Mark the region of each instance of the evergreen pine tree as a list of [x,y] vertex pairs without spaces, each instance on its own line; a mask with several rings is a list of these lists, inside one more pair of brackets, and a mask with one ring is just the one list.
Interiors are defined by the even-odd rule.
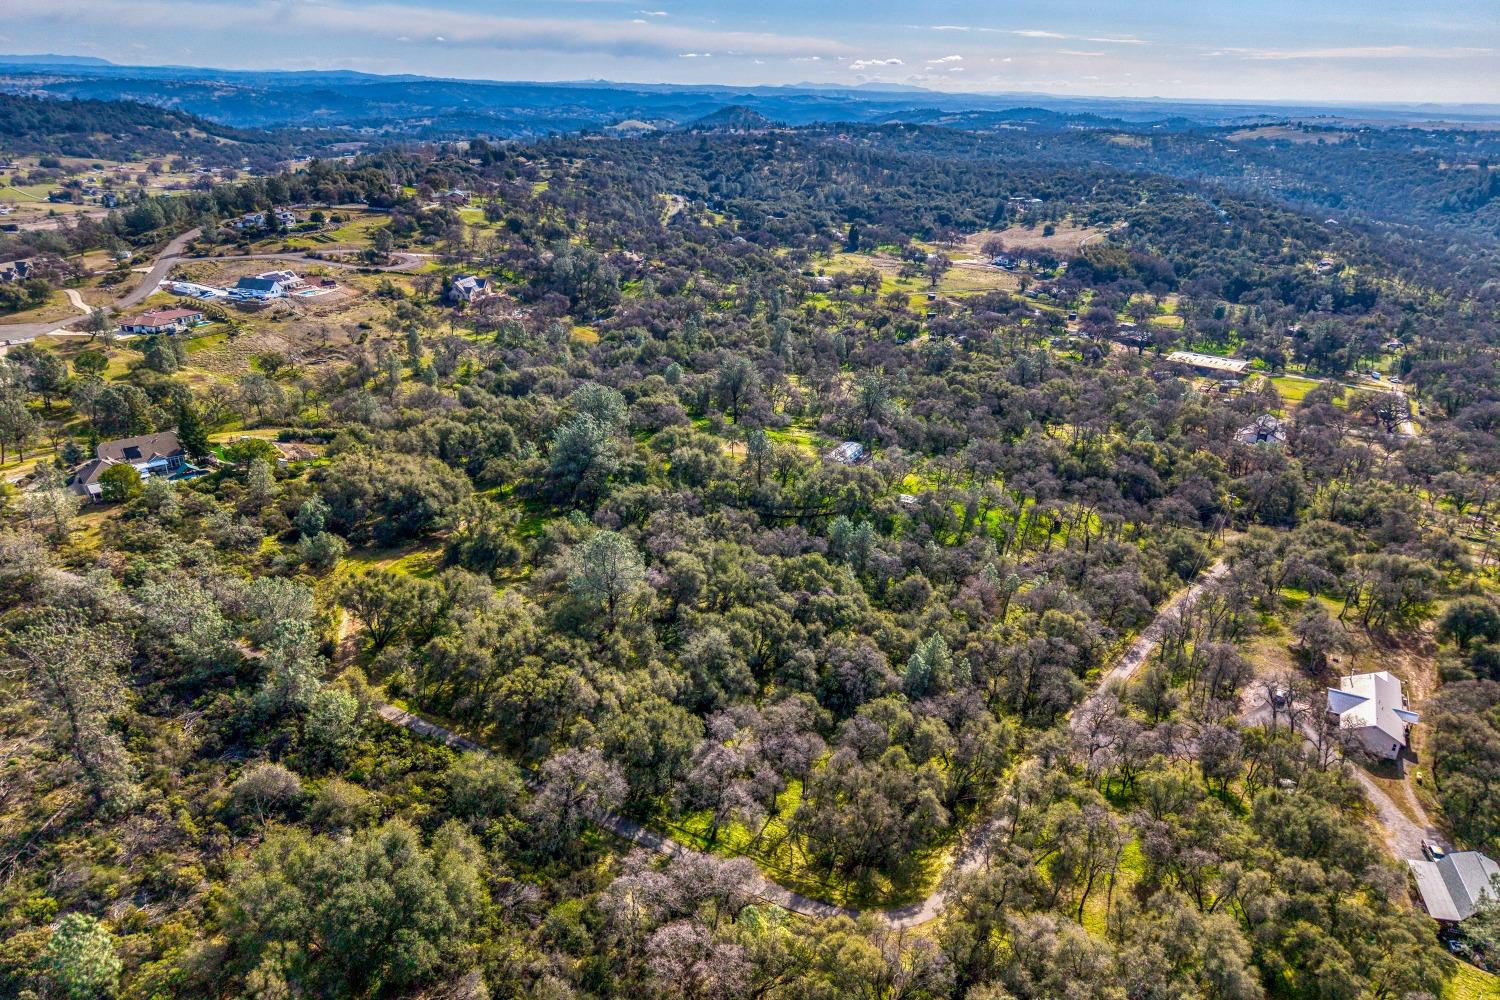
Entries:
[[179,442],[190,457],[201,457],[207,455],[211,449],[206,431],[200,418],[191,405],[182,402],[178,408],[177,421],[178,425],[177,430]]

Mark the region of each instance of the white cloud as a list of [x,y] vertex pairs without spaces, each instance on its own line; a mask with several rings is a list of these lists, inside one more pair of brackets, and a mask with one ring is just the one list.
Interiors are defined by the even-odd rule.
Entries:
[[633,12],[642,16],[659,18],[668,16],[668,12],[661,10],[638,10]]
[[884,66],[890,66],[892,67],[904,65],[904,60],[897,58],[888,58],[886,59],[859,59],[852,62],[848,68],[855,71]]
[[451,45],[484,50],[600,54],[622,57],[651,58],[671,57],[686,51],[710,50],[745,56],[796,57],[852,55],[848,44],[811,36],[697,28],[666,24],[564,17],[514,16],[440,9],[399,2],[354,3],[349,0],[305,0],[295,3],[265,0],[70,0],[64,8],[54,0],[4,0],[7,21],[14,24],[24,20],[59,29],[84,19],[126,30],[158,32],[163,24],[212,25],[222,33],[265,32],[272,24],[280,34],[396,40],[416,26]]
[[1220,51],[1255,60],[1273,60],[1386,59],[1443,59],[1485,56],[1495,52],[1491,48],[1469,47],[1423,48],[1406,45],[1389,45],[1298,49],[1250,48],[1226,48]]
[[962,62],[964,57],[958,54],[953,54],[944,57],[928,60],[929,65],[935,65]]
[[1052,30],[1035,28],[1021,29],[1011,29],[983,26],[951,25],[927,25],[927,30],[943,32],[974,32],[1009,35],[1026,39],[1060,41],[1064,40],[1093,42],[1097,44],[1148,45],[1150,41],[1132,36],[1093,36],[1065,33]]

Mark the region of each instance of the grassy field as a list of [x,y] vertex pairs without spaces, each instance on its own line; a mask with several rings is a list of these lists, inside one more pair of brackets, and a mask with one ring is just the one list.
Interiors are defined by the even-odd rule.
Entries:
[[1445,983],[1443,1000],[1500,1000],[1500,977],[1484,972],[1466,963],[1457,962],[1455,975]]
[[940,296],[962,297],[996,290],[1013,291],[1019,286],[1015,275],[997,268],[973,265],[959,261],[942,276],[934,289],[927,277],[902,278],[899,274],[903,262],[888,254],[879,251],[866,253],[840,253],[832,255],[826,263],[825,270],[830,275],[875,270],[881,274],[880,296],[884,297],[896,291],[909,295],[911,309],[925,311],[928,302],[927,295],[932,292]]
[[1011,226],[1003,230],[985,230],[969,236],[966,242],[971,254],[978,256],[985,242],[997,236],[1012,250],[1031,250],[1044,249],[1060,255],[1070,255],[1088,243],[1103,237],[1106,230],[1080,226],[1068,221],[1052,223],[1054,230],[1050,236],[1045,233],[1045,223],[1030,227],[1022,225]]
[[920,900],[935,889],[947,862],[945,849],[929,850],[913,858],[910,866],[895,882],[882,876],[863,881],[838,877],[824,879],[812,871],[787,826],[801,801],[802,783],[793,780],[776,800],[776,811],[759,833],[737,822],[721,825],[714,843],[710,848],[711,812],[690,813],[676,822],[659,824],[671,837],[688,846],[728,857],[743,856],[752,859],[773,881],[794,891],[841,905],[863,908],[899,905]]
[[[1126,843],[1121,853],[1119,871],[1113,890],[1113,896],[1116,900],[1130,891],[1145,876],[1145,859],[1138,840],[1133,839]],[[1106,880],[1094,886],[1083,910],[1081,925],[1093,935],[1102,937],[1107,930],[1108,912],[1112,889]]]
[[1276,125],[1242,129],[1228,135],[1227,139],[1234,141],[1279,141],[1294,144],[1330,144],[1341,143],[1351,138],[1354,133],[1343,131],[1315,131],[1310,129],[1287,125]]
[[808,455],[818,455],[824,448],[828,442],[810,428],[793,425],[783,429],[767,429],[766,434],[768,439],[775,443],[794,447]]
[[388,223],[389,216],[375,213],[354,217],[326,233],[337,243],[361,245],[367,245],[372,237],[374,230]]
[[351,552],[340,565],[339,573],[378,568],[423,578],[433,575],[442,563],[443,546],[430,540],[422,540],[398,548],[378,549],[362,549]]
[[1310,392],[1321,384],[1314,380],[1292,375],[1270,376],[1270,381],[1288,407],[1295,408],[1303,399]]
[[54,288],[44,303],[30,309],[14,313],[0,314],[0,324],[12,324],[56,321],[61,322],[82,315],[71,304],[63,291]]

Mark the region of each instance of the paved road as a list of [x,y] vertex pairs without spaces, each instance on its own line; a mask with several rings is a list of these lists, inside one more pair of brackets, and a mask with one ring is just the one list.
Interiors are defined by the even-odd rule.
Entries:
[[[1227,563],[1220,561],[1207,570],[1199,579],[1166,602],[1153,620],[1110,670],[1106,671],[1097,690],[1084,704],[1092,702],[1109,683],[1126,680],[1136,672],[1166,631],[1171,615],[1198,602],[1207,586],[1227,570]],[[753,892],[760,898],[805,917],[857,916],[859,911],[803,896],[756,874]],[[630,819],[613,814],[592,817],[598,825],[620,837],[655,852],[673,857],[691,849]],[[388,703],[377,710],[383,720],[457,749],[491,752],[486,748],[450,730]],[[999,818],[981,823],[964,837],[951,862],[951,870],[961,874],[972,873],[985,865],[988,845],[1004,826]],[[921,926],[939,917],[947,905],[947,892],[941,889],[917,902],[874,912],[896,930]],[[351,638],[346,615],[340,625],[339,646],[347,648]]]
[[399,264],[375,266],[323,259],[299,252],[199,256],[162,256],[133,291],[120,300],[116,305],[121,308],[132,306],[149,297],[177,264],[187,262],[227,262],[251,260],[287,261],[346,270],[365,269],[384,272],[405,272],[419,269],[425,262],[422,255],[403,252],[392,254],[400,259]]
[[84,301],[78,291],[70,288],[64,290],[65,294],[72,306],[83,315],[90,315],[92,311],[91,307]]
[[[151,293],[177,260],[187,244],[201,233],[201,229],[193,229],[179,236],[168,243],[149,272],[144,277],[137,287],[116,303],[116,307],[127,307],[141,301]],[[0,338],[15,344],[29,341],[42,336],[66,329],[88,315],[90,310],[75,290],[65,289],[69,301],[83,314],[76,318],[38,323],[14,324],[0,324]]]
[[195,228],[180,235],[168,243],[151,268],[135,288],[116,303],[116,308],[127,308],[141,302],[151,294],[179,260],[186,246],[201,235],[201,228]]

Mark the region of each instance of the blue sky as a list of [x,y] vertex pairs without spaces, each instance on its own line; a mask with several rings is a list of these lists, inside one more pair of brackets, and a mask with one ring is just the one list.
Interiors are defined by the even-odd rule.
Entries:
[[352,69],[490,79],[579,80],[752,84],[888,82],[974,92],[1022,91],[1088,95],[1232,98],[1252,100],[1500,102],[1500,0],[1324,0],[1320,2],[1185,0],[1139,3],[1122,0],[897,3],[877,0],[531,0],[524,2],[459,0],[2,0],[0,51],[96,55],[119,62],[266,69]]

